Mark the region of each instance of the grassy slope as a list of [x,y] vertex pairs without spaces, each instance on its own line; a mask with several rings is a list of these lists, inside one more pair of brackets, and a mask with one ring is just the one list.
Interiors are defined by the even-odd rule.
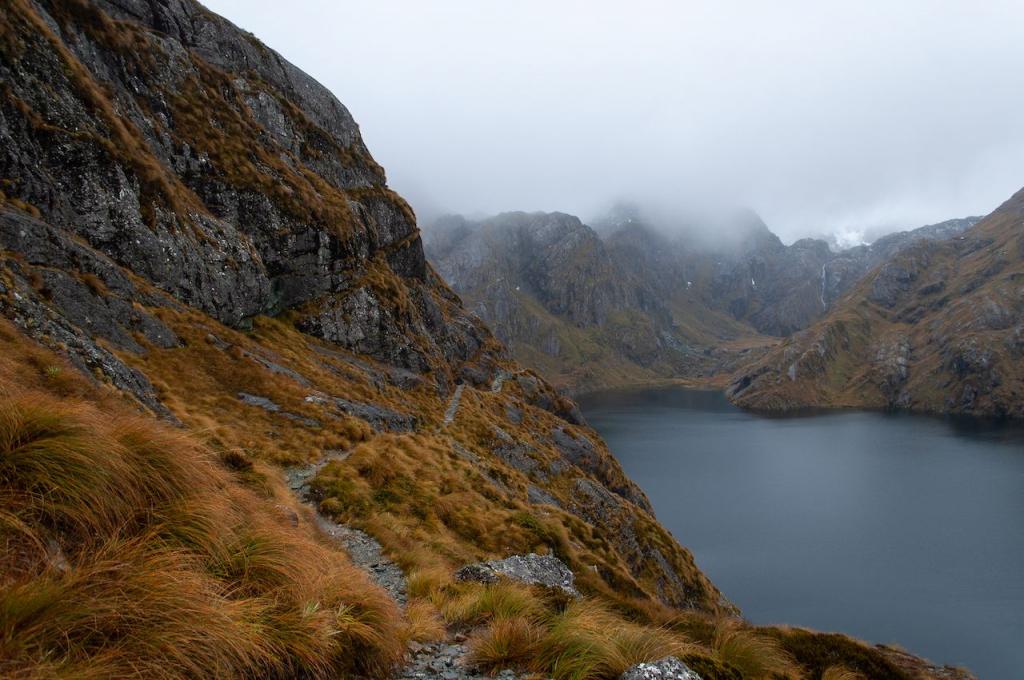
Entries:
[[[829,666],[889,670],[883,677],[906,678],[880,651],[843,637],[777,629],[756,630],[720,614],[676,611],[643,592],[655,586],[633,576],[608,538],[616,532],[614,521],[598,528],[553,507],[525,504],[525,477],[485,452],[495,421],[526,439],[550,426],[552,415],[529,406],[521,431],[494,414],[520,402],[511,394],[467,390],[453,427],[439,430],[444,401],[431,391],[376,387],[349,357],[296,332],[286,320],[258,319],[251,334],[232,331],[193,311],[166,308],[156,311],[183,338],[185,346],[122,356],[150,374],[163,399],[188,428],[182,433],[135,414],[119,394],[85,380],[57,357],[31,344],[4,321],[1,373],[3,423],[17,421],[22,398],[41,416],[78,429],[89,445],[76,448],[76,465],[59,478],[60,460],[47,466],[53,491],[26,505],[16,500],[32,474],[7,465],[3,477],[5,533],[3,564],[16,564],[0,591],[0,628],[10,676],[104,677],[129,674],[127,664],[158,676],[260,675],[301,667],[317,678],[355,666],[378,672],[395,661],[408,638],[432,641],[459,630],[469,631],[472,656],[483,668],[520,667],[568,678],[613,678],[630,663],[678,652],[709,678],[761,678],[771,668],[783,677],[817,677]],[[409,574],[412,599],[404,620],[390,602],[337,552],[317,543],[301,510],[298,528],[290,524],[295,501],[281,489],[277,464],[305,462],[335,447],[352,451],[348,459],[326,466],[315,481],[323,496],[321,510],[372,532]],[[588,599],[571,606],[563,598],[511,584],[488,586],[452,583],[452,571],[464,561],[528,550],[553,551],[571,564]],[[332,416],[304,399],[310,391],[290,376],[268,371],[250,357],[271,357],[330,391],[415,413],[423,422],[416,434],[377,434],[359,419]],[[237,391],[270,396],[285,412],[334,424],[319,430],[238,401]],[[636,527],[673,559],[670,540],[652,519]],[[85,499],[54,505],[64,490],[91,489],[87,479],[103,480]],[[120,449],[125,431],[131,435],[132,463],[127,470],[110,452]],[[198,637],[196,666],[178,663],[181,644]],[[57,511],[91,521],[84,543],[73,522],[53,515]],[[678,565],[678,574],[702,579],[690,561]],[[455,453],[454,441],[480,458],[475,464]],[[93,519],[95,502],[114,513],[113,519]],[[118,603],[96,618],[94,607],[109,598]],[[44,549],[52,537],[61,545],[60,558]],[[147,491],[170,486],[166,502]],[[131,566],[131,574],[108,568],[112,562]],[[556,496],[567,498],[557,481],[548,488]],[[85,620],[78,603],[91,609]]]
[[246,464],[238,453],[232,472],[201,439],[137,413],[118,394],[97,387],[60,358],[33,345],[5,321],[0,324],[0,607],[0,675],[12,678],[212,677],[244,675],[382,673],[403,655],[406,627],[395,604],[340,552],[321,543],[291,498],[265,466]]

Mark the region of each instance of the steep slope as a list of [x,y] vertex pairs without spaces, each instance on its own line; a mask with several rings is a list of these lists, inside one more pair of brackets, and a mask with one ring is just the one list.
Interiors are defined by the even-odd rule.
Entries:
[[942,240],[952,238],[975,224],[981,218],[964,218],[890,234],[872,244],[835,252],[825,240],[806,238],[787,246],[754,213],[743,213],[714,228],[680,225],[671,229],[677,234],[671,239],[656,233],[638,210],[619,208],[598,223],[612,258],[654,285],[663,299],[672,299],[684,292],[699,299],[705,308],[725,313],[764,334],[783,337],[804,328],[824,314],[834,303],[870,270],[905,247],[921,240]]
[[[4,183],[0,213],[0,310],[28,335],[60,352],[96,380],[128,392],[149,410],[204,434],[211,446],[244,451],[246,457],[298,465],[365,443],[349,462],[333,463],[321,472],[345,481],[321,485],[326,510],[362,523],[392,517],[391,531],[423,532],[423,559],[436,566],[516,550],[552,550],[556,538],[587,589],[615,596],[718,611],[719,595],[680,546],[653,519],[647,499],[624,475],[595,434],[582,425],[574,405],[508,360],[503,347],[426,265],[413,213],[386,185],[383,172],[371,159],[348,112],[326,90],[254,39],[191,1],[15,1],[7,6],[0,36],[0,173]],[[457,381],[470,385],[449,424],[442,418]],[[412,472],[420,466],[432,471],[429,486]]]
[[888,234],[867,245],[862,245],[839,251],[823,266],[821,277],[821,295],[824,305],[830,307],[869,272],[904,249],[920,241],[940,241],[953,239],[980,222],[981,216],[948,220],[937,224],[923,226],[916,229]]
[[781,410],[810,406],[859,406],[901,408],[929,412],[1024,417],[1024,376],[1021,372],[1024,330],[1024,192],[1019,192],[995,211],[953,240],[915,242],[872,271],[817,324],[794,336],[738,376],[728,392],[733,400],[745,407]]
[[506,213],[474,223],[459,216],[445,217],[429,227],[426,247],[428,257],[442,275],[476,313],[490,325],[520,361],[567,388],[577,390],[716,372],[723,359],[709,350],[720,342],[756,335],[749,328],[711,311],[689,296],[677,294],[679,276],[672,261],[649,267],[642,259],[661,251],[656,233],[639,227],[631,237],[606,242],[576,217],[559,213]]
[[[699,230],[684,225],[677,227],[674,237],[661,236],[637,211],[623,213],[620,209],[612,219],[601,222],[609,249],[633,271],[654,275],[660,283],[661,293],[666,299],[687,297],[698,300],[705,309],[731,318],[758,333],[781,336],[807,324],[821,312],[819,284],[821,267],[831,255],[825,242],[806,239],[788,247],[753,213],[745,212],[725,220],[717,227],[706,226]],[[637,249],[637,243],[646,243],[642,251]]]
[[103,389],[58,356],[35,345],[5,319],[0,319],[0,562],[0,675],[6,678],[251,677],[330,677],[385,673],[402,659],[407,627],[396,604],[337,548],[318,539],[315,523],[265,465],[245,461],[239,452],[220,452],[233,466],[219,463],[217,453],[192,435],[134,411],[116,391]]

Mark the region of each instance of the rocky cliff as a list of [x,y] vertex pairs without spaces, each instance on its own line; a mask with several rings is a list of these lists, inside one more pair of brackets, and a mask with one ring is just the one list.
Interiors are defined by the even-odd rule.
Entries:
[[672,238],[658,234],[638,210],[619,210],[598,222],[613,258],[648,281],[654,281],[663,299],[672,299],[685,292],[698,297],[705,308],[724,312],[762,334],[783,337],[804,328],[824,314],[871,269],[908,246],[922,240],[942,240],[952,238],[975,224],[981,218],[964,218],[890,234],[870,244],[835,252],[825,240],[806,238],[787,246],[753,213],[740,214],[716,229],[677,225],[669,228]]
[[868,406],[945,413],[1023,417],[1022,405],[1021,338],[1024,331],[1024,236],[1024,192],[1019,192],[990,215],[959,234],[962,223],[951,226],[955,237],[945,240],[918,240],[899,249],[860,281],[822,320],[794,336],[737,376],[728,393],[734,401],[746,407],[781,410],[812,406]]

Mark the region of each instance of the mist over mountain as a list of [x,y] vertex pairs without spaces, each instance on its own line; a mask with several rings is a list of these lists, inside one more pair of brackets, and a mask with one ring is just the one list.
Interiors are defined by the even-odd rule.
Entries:
[[601,213],[610,197],[679,210],[703,202],[749,207],[758,212],[784,242],[836,232],[910,228],[960,215],[986,214],[1019,187],[1015,175],[1024,164],[1024,91],[1017,85],[1023,64],[1017,28],[1024,23],[1024,4],[1008,0],[987,1],[982,8],[954,1],[867,2],[828,6],[814,2],[754,3],[549,3],[533,0],[505,5],[454,0],[431,3],[296,3],[286,8],[269,0],[213,0],[211,7],[284,49],[294,61],[332,89],[343,93],[392,183],[427,221],[442,212],[491,215],[506,211],[563,211],[586,218]]
[[963,218],[891,234],[871,244],[837,251],[823,239],[802,239],[787,246],[750,210],[671,217],[632,203],[618,203],[588,225],[568,214],[514,212],[478,219],[449,214],[424,228],[427,258],[476,314],[486,321],[522,362],[543,372],[559,385],[575,391],[654,380],[722,376],[771,346],[776,340],[807,327],[823,315],[870,270],[916,242],[951,239],[974,225],[981,218]]

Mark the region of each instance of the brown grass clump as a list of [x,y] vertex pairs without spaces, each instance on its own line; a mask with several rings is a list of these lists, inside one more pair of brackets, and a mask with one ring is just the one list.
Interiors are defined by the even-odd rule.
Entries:
[[57,399],[38,390],[14,389],[5,378],[0,394],[0,675],[7,677],[246,677],[285,674],[331,677],[347,673],[384,674],[404,653],[405,630],[394,602],[342,558],[275,516],[263,500],[244,490],[213,462],[213,456],[185,434],[123,411],[100,410],[81,401]]
[[718,626],[714,635],[712,646],[719,660],[741,672],[744,679],[755,680],[781,678],[802,678],[803,672],[792,656],[774,639],[729,620],[723,620]]
[[405,615],[408,627],[408,637],[418,642],[435,642],[445,639],[447,631],[442,617],[436,606],[431,601],[420,599],[412,599],[405,608]]
[[682,655],[695,649],[685,638],[667,629],[640,625],[624,620],[597,602],[588,600],[571,603],[562,613],[551,618],[545,635],[539,645],[539,653],[534,663],[538,671],[542,668],[557,680],[581,680],[589,678],[616,678],[637,663],[653,661],[672,655]]
[[442,589],[452,581],[451,571],[446,568],[439,566],[418,568],[409,572],[407,578],[407,589],[410,596],[429,599],[433,599]]
[[543,629],[536,622],[525,616],[514,616],[493,621],[490,625],[477,631],[468,641],[470,662],[476,666],[489,671],[505,668],[529,668],[534,661],[544,634]]
[[831,666],[822,673],[821,680],[864,680],[864,676],[856,672],[842,666]]
[[491,672],[504,668],[514,668],[535,672],[561,680],[616,678],[636,663],[658,660],[670,655],[683,655],[700,650],[681,635],[666,628],[638,624],[624,618],[596,600],[586,599],[566,603],[553,600],[540,591],[515,584],[500,583],[490,586],[475,585],[453,595],[449,589],[448,600],[441,606],[450,622],[481,623],[469,639],[470,659],[476,666]]
[[544,612],[544,605],[529,586],[506,580],[492,584],[466,583],[453,586],[440,608],[446,620],[451,623],[472,624],[517,617],[539,618]]

